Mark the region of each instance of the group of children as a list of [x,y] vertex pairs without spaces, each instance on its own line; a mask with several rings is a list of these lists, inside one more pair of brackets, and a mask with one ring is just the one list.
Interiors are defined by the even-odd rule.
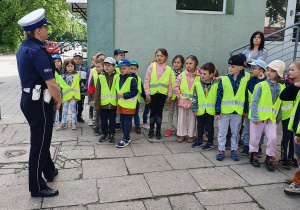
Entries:
[[[282,92],[289,83],[281,84],[285,67],[285,62],[278,60],[273,61],[267,65],[263,60],[256,60],[248,64],[250,68],[250,73],[245,71],[246,60],[244,54],[234,55],[228,61],[228,74],[220,77],[213,63],[209,62],[198,68],[198,60],[196,56],[190,55],[184,60],[183,55],[177,55],[172,59],[173,67],[167,66],[168,51],[160,47],[155,53],[155,60],[148,67],[143,85],[141,78],[137,75],[139,64],[135,61],[130,62],[125,57],[126,51],[119,49],[114,50],[115,58],[107,57],[101,52],[93,56],[92,61],[93,66],[88,69],[81,63],[83,59],[82,53],[75,51],[73,59],[66,59],[62,67],[61,58],[56,55],[53,57],[57,68],[56,79],[60,87],[63,100],[62,113],[57,131],[66,128],[66,120],[69,104],[72,115],[72,129],[77,129],[76,122],[84,122],[81,116],[84,99],[88,94],[90,107],[89,114],[89,125],[93,125],[95,135],[100,135],[100,127],[101,133],[100,142],[107,141],[113,143],[115,130],[122,127],[124,137],[117,143],[117,147],[126,147],[129,143],[133,117],[136,132],[141,133],[139,114],[140,99],[144,97],[146,113],[150,108],[150,122],[148,138],[162,139],[161,128],[164,104],[169,104],[169,127],[164,136],[172,135],[173,116],[176,108],[178,123],[176,132],[179,144],[186,140],[191,143],[193,148],[200,147],[204,150],[210,150],[214,148],[214,116],[218,121],[218,152],[215,158],[220,161],[224,159],[225,153],[226,136],[229,130],[231,135],[231,158],[235,161],[239,161],[238,146],[239,134],[243,123],[244,125],[244,148],[241,155],[247,155],[250,151],[250,163],[255,167],[259,167],[258,154],[264,135],[268,138],[266,153],[265,165],[269,171],[274,171],[274,159],[277,148],[277,135],[276,128],[278,123],[282,120],[283,133],[281,158],[279,162],[283,167],[298,166],[297,161],[294,157],[293,132],[290,119],[293,114],[293,100],[286,101]],[[295,61],[290,65],[290,69],[300,70],[299,64]],[[147,118],[143,117],[144,128],[147,128]],[[207,135],[207,142],[204,146],[203,139]],[[295,79],[292,73],[289,79]],[[198,138],[195,137],[198,130]]]

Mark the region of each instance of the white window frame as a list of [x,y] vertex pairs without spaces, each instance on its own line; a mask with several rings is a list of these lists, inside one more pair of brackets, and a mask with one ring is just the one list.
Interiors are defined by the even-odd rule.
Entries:
[[223,0],[223,11],[213,11],[197,10],[176,10],[176,12],[181,13],[199,14],[226,14],[226,10],[227,0]]

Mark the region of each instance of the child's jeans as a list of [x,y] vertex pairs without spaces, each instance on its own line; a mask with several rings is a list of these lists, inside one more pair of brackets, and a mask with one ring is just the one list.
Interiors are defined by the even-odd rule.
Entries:
[[227,134],[229,125],[230,125],[231,135],[231,150],[237,150],[238,148],[239,133],[241,126],[242,116],[237,114],[222,114],[222,116],[220,120],[218,122],[219,131],[218,134],[218,149],[221,150],[225,151],[226,136]]
[[71,99],[71,100],[64,102],[63,103],[62,120],[61,124],[66,125],[66,120],[68,112],[69,105],[70,105],[70,109],[72,118],[72,124],[76,124],[76,119],[77,115],[76,112],[76,108],[77,100],[75,99]]
[[[116,109],[102,109],[98,112],[100,112],[101,124],[102,134],[106,135],[109,134],[113,134],[115,133],[116,119]],[[109,125],[108,123],[109,120]]]
[[136,110],[134,116],[134,121],[136,129],[138,127],[140,127],[140,123],[139,112],[140,103],[138,102],[137,101]]
[[143,124],[147,124],[147,118],[149,117],[147,117],[149,113],[150,109],[150,103],[146,103],[148,104],[145,104],[143,115]]
[[133,114],[120,114],[120,118],[122,126],[123,132],[123,139],[125,139],[129,140],[130,138],[130,133],[132,126],[132,120]]
[[264,120],[266,121],[263,121],[258,124],[256,124],[251,121],[250,124],[250,134],[251,132],[250,138],[250,142],[249,146],[250,146],[249,152],[258,152],[260,139],[263,132],[265,132],[267,139],[268,139],[266,153],[269,156],[275,157],[275,156],[277,149],[277,145],[276,140],[277,142],[277,137],[276,128],[277,126],[275,122],[274,123],[269,120]]

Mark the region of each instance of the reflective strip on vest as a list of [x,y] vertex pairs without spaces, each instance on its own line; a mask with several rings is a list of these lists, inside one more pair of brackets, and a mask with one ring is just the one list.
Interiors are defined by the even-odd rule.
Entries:
[[211,104],[210,103],[206,104],[198,105],[198,109],[206,108],[209,107],[214,108],[215,106],[215,104]]
[[273,108],[269,107],[258,107],[258,111],[264,112],[268,112],[278,115],[278,113],[279,111]]
[[71,92],[75,92],[80,93],[80,90],[74,89],[72,89],[72,88],[62,93],[63,95],[64,96]]
[[194,96],[191,94],[182,93],[182,97],[192,98]]
[[233,101],[223,101],[222,100],[221,105],[235,105],[239,106],[244,107],[244,103],[242,102],[231,100]]
[[281,106],[281,110],[284,111],[290,109],[294,108],[293,107],[293,104],[287,104],[289,105]]
[[108,98],[117,99],[117,96],[115,95],[101,95],[102,100],[103,99]]
[[135,101],[139,100],[135,97],[136,98],[123,99],[125,98],[119,98],[119,100],[128,101]]
[[154,84],[150,84],[150,88],[156,88],[161,87],[168,88],[168,85],[161,83],[157,84],[159,85]]

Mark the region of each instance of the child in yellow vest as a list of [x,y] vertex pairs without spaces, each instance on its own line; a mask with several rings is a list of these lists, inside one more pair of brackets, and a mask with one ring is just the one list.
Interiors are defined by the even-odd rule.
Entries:
[[76,65],[73,59],[65,59],[62,71],[62,75],[59,76],[59,84],[62,91],[63,104],[62,119],[61,124],[55,129],[59,131],[66,128],[66,120],[68,112],[69,105],[70,105],[70,109],[72,116],[72,130],[76,130],[77,129],[76,122],[77,117],[76,110],[76,105],[78,100],[81,100],[80,91],[80,77],[78,73],[77,75]]
[[102,134],[100,138],[99,137],[99,142],[103,142],[107,139],[110,143],[114,143],[114,138],[116,122],[117,97],[116,86],[115,88],[116,80],[117,75],[114,70],[114,67],[116,63],[115,59],[111,57],[107,57],[104,61],[104,71],[99,75],[96,86],[95,95],[94,100],[95,98],[95,110],[100,112],[100,117]]
[[242,73],[244,62],[243,58],[239,55],[233,55],[228,61],[229,67],[229,71],[228,75],[222,77],[218,86],[216,104],[215,109],[216,117],[218,120],[218,125],[219,129],[218,136],[218,147],[219,151],[216,157],[217,160],[222,161],[225,156],[225,150],[226,136],[228,131],[228,127],[230,126],[231,134],[231,158],[235,161],[239,161],[239,156],[237,152],[238,147],[239,133],[241,127],[242,115],[248,112],[248,93],[246,88],[247,80]]
[[200,69],[196,67],[198,64],[198,60],[195,56],[191,55],[186,58],[186,68],[177,78],[174,85],[174,89],[178,100],[178,117],[177,136],[179,137],[177,141],[181,144],[186,138],[188,135],[188,142],[191,143],[195,141],[194,137],[196,133],[195,130],[196,122],[196,118],[193,113],[192,106],[192,102],[193,92],[195,85],[195,83],[200,81]]
[[[178,117],[178,100],[175,94],[175,92],[173,92],[173,93],[170,104],[169,105],[169,109],[168,120],[169,130],[168,128],[165,134],[165,137],[171,136],[172,132],[173,124],[173,119],[175,108],[176,110],[176,117]],[[173,58],[172,63],[173,64],[172,71],[173,77],[172,82],[173,90],[175,81],[179,75],[180,74],[183,72],[184,61],[184,57],[181,55],[177,55]]]
[[[103,72],[104,64],[102,60],[96,60],[95,63],[96,72],[92,74],[91,80],[88,87],[89,93],[89,104],[94,106],[95,101],[94,98],[95,91],[97,84],[97,82],[99,79],[100,74]],[[93,109],[93,124],[94,134],[95,136],[99,136],[100,135],[99,131],[100,125],[100,111],[95,109]]]
[[203,139],[204,127],[207,131],[208,141],[202,148],[204,150],[210,150],[214,148],[213,137],[214,139],[214,125],[215,105],[217,93],[218,83],[214,82],[213,77],[214,77],[215,67],[213,63],[210,62],[203,65],[200,70],[201,74],[201,78],[200,82],[197,82],[194,89],[193,96],[192,107],[194,115],[197,116],[197,121],[198,139],[192,146],[193,148],[203,146]]
[[126,147],[130,142],[131,141],[130,137],[130,133],[132,126],[132,119],[135,113],[135,111],[138,99],[137,94],[138,96],[137,82],[135,78],[131,76],[130,71],[130,62],[126,59],[121,59],[118,64],[118,66],[120,69],[120,75],[117,76],[116,83],[116,87],[118,99],[118,104],[117,111],[120,115],[123,133],[123,137],[122,139],[116,146],[120,148]]
[[167,58],[168,58],[168,54],[167,50],[163,48],[159,48],[155,53],[156,61],[152,63],[148,68],[145,77],[145,83],[146,102],[149,102],[151,111],[150,114],[150,129],[148,134],[148,138],[154,138],[154,125],[156,122],[156,139],[161,139],[161,134],[162,114],[166,97],[167,99],[167,103],[170,103],[172,95],[172,86],[171,67],[166,64]]
[[274,171],[273,163],[275,159],[275,155],[277,150],[277,133],[276,131],[277,125],[281,119],[282,112],[280,108],[281,102],[279,96],[282,89],[283,89],[279,83],[279,82],[283,77],[283,73],[285,69],[285,62],[278,60],[274,60],[266,66],[266,70],[267,80],[259,83],[256,87],[254,91],[252,102],[251,110],[250,133],[250,147],[249,151],[251,154],[250,162],[252,166],[257,167],[261,166],[258,160],[258,151],[260,139],[263,132],[266,134],[268,140],[266,152],[265,167],[270,171]]

